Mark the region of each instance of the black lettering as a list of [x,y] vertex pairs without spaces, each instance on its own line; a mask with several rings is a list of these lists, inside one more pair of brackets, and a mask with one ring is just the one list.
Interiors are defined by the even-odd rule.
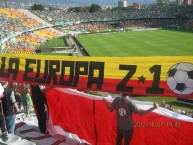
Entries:
[[19,70],[19,62],[20,62],[18,58],[10,58],[9,61],[9,67],[6,78],[10,78],[11,73],[13,76],[13,80],[16,80],[17,78],[17,77]]
[[126,86],[127,83],[130,79],[135,73],[137,68],[137,65],[119,65],[119,70],[129,70],[129,71],[125,77],[123,79],[117,86],[116,90],[119,91],[129,92],[132,93],[133,91],[133,87]]
[[6,76],[6,72],[4,72],[5,66],[6,57],[2,57],[1,60],[1,64],[0,73],[0,77],[1,77],[5,78]]
[[40,78],[41,71],[40,73],[41,69],[41,60],[37,60],[37,70],[35,78],[34,77],[34,82],[41,83],[45,83],[48,75],[48,68],[49,64],[48,66],[48,60],[45,60],[44,74],[42,78]]
[[[79,80],[79,75],[87,75],[88,73],[88,62],[78,61],[76,62],[75,71],[75,75],[73,83],[73,87],[77,87],[78,82]],[[79,69],[83,68],[85,70],[82,71]]]
[[46,83],[46,84],[50,84],[51,79],[53,78],[53,84],[56,85],[57,85],[57,72],[60,72],[60,61],[58,60],[50,60],[49,68],[49,72],[48,77]]
[[[104,74],[104,62],[90,62],[89,71],[88,79],[87,88],[91,88],[92,86],[92,84],[96,84],[96,88],[99,89],[101,89],[103,84]],[[98,70],[99,75],[97,76],[99,77],[94,77],[94,71],[97,70]]]
[[36,59],[26,59],[25,70],[23,78],[24,82],[25,81],[33,82],[33,77],[29,77],[28,74],[29,73],[33,73],[33,71],[34,73],[33,68],[30,68],[30,64],[36,64]]
[[153,66],[149,69],[151,73],[154,73],[153,81],[152,86],[152,88],[146,88],[146,93],[149,94],[163,94],[164,93],[164,89],[163,88],[159,88],[160,79],[161,69],[161,65],[155,65]]
[[[59,85],[67,86],[71,86],[73,82],[74,74],[74,66],[75,62],[73,61],[62,61],[61,75]],[[69,76],[68,80],[65,80],[66,68],[69,68],[70,69]]]

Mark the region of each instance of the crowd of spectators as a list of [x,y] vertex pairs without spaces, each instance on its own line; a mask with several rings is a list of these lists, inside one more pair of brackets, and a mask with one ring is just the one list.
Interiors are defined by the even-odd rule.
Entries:
[[[138,9],[113,11],[109,10],[92,13],[87,12],[81,13],[69,12],[60,10],[44,11],[33,11],[31,12],[48,22],[54,24],[58,24],[62,23],[67,25],[66,26],[58,27],[60,31],[67,33],[71,31],[90,32],[97,31],[97,29],[106,28],[110,29],[116,27],[113,23],[119,24],[119,27],[136,26],[148,26],[152,27],[174,26],[176,27],[184,25],[188,25],[193,27],[193,5],[181,5],[169,6],[161,7],[152,5],[144,9]],[[8,9],[0,8],[0,22],[1,20],[0,29],[0,48],[3,52],[8,53],[24,52],[31,53],[35,53],[35,49],[40,45],[47,40],[51,39],[58,36],[59,34],[49,28],[40,28],[45,25],[39,22],[34,18],[30,17],[22,11],[14,9]],[[2,43],[2,41],[11,36],[15,36],[8,39],[8,41]],[[14,35],[19,32],[23,32],[18,35]],[[35,31],[27,31],[33,29]]]
[[27,17],[23,12],[22,14],[19,10],[9,9],[4,9],[0,8],[0,22],[1,20],[0,29],[0,40],[5,38],[9,36],[10,35],[17,34],[15,33],[20,32],[31,29],[42,26],[41,25],[41,23],[39,23],[31,18]]
[[32,12],[40,17],[45,20],[53,24],[55,24],[59,22],[76,22],[80,21],[81,22],[100,21],[104,21],[121,20],[135,19],[150,18],[186,18],[190,19],[193,18],[193,5],[177,5],[173,6],[167,6],[163,7],[155,6],[149,6],[148,8],[144,9],[127,10],[115,11],[109,11],[111,10],[106,11],[102,11],[94,13],[83,12],[81,13],[70,12],[57,10],[51,11],[32,11]]
[[[6,53],[35,53],[35,48],[37,47],[47,40],[52,39],[56,37],[60,35],[52,28],[40,28],[44,25],[33,18],[26,15],[26,14],[21,11],[13,9],[6,9],[0,8],[0,22],[1,20],[0,29],[0,44],[1,52]],[[33,31],[28,31],[30,30],[35,30]],[[2,41],[5,40],[7,41]]]
[[174,27],[178,28],[179,27],[186,26],[193,27],[193,5],[177,5],[161,7],[156,5],[152,5],[144,9],[121,10],[117,11],[113,11],[109,10],[97,12],[96,13],[82,12],[77,13],[60,10],[44,11],[31,11],[35,14],[46,21],[55,25],[61,24],[62,27],[58,27],[60,31],[64,32],[66,33],[71,31],[90,32],[97,31],[97,29],[106,28],[110,28],[109,30],[113,27],[112,23],[114,22],[118,22],[119,23],[119,27],[140,26],[155,27]]
[[91,22],[89,23],[82,23],[74,25],[72,25],[65,27],[60,27],[56,28],[63,32],[65,33],[69,33],[70,31],[74,31],[78,32],[78,31],[82,33],[91,32],[95,32],[99,29],[106,28],[110,29],[114,27],[109,23],[107,22]]
[[[177,108],[178,109],[174,108],[173,107],[170,103],[170,105],[168,104],[164,101],[162,101],[162,104],[161,102],[160,107],[162,107],[177,113],[188,116],[188,115],[187,112],[184,110]],[[191,117],[193,117],[193,113],[192,116],[189,115]]]
[[6,46],[3,50],[2,52],[5,53],[24,53],[33,54],[35,53],[35,49],[39,46],[44,42],[46,42],[46,41],[54,38],[55,37],[59,36],[60,35],[48,29],[40,29],[42,30],[31,31],[33,32],[24,33],[15,37],[15,41],[11,40],[13,41],[10,40],[6,42],[5,41]]

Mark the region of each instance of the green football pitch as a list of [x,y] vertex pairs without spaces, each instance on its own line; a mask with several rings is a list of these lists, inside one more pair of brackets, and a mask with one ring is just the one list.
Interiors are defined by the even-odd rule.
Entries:
[[167,30],[153,30],[149,31],[138,31],[120,32],[91,34],[83,35],[78,35],[77,38],[78,40],[85,49],[89,54],[91,56],[146,56],[192,56],[193,54],[193,33],[191,32],[187,32]]
[[[193,56],[193,32],[187,32],[167,30],[156,30],[152,31],[136,31],[109,33],[100,33],[96,34],[78,35],[77,38],[78,40],[84,48],[89,54],[91,56],[120,56],[118,57],[125,56]],[[188,103],[184,103],[176,100],[176,98],[166,97],[158,97],[138,97],[138,99],[149,101],[154,101],[160,104],[164,99],[167,104],[172,105],[175,109],[179,109],[184,110],[188,112],[193,112],[193,105]]]

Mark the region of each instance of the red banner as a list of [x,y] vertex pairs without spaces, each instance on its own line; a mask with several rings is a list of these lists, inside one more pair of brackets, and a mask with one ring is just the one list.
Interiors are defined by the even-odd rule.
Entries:
[[97,91],[125,93],[137,95],[152,96],[168,96],[182,98],[193,98],[193,56],[180,57],[169,56],[161,57],[163,56],[147,57],[90,57],[54,56],[11,54],[0,54],[0,80],[4,80],[22,83],[31,84],[51,85],[53,86],[65,88],[75,88],[81,90],[93,90]]
[[[101,97],[90,95],[72,90],[66,89],[53,89],[46,94],[47,99],[51,116],[52,117],[53,125],[58,125],[62,127],[65,131],[73,133],[78,135],[80,139],[84,139],[88,142],[93,145],[111,145],[115,144],[116,136],[116,119],[115,112],[110,113],[103,102]],[[140,116],[135,114],[133,115],[134,121],[134,134],[130,145],[193,145],[192,135],[193,133],[193,119],[180,114],[175,113],[168,110],[160,107],[156,111],[144,116]],[[138,102],[133,102],[141,109],[146,109],[152,107],[152,103]]]

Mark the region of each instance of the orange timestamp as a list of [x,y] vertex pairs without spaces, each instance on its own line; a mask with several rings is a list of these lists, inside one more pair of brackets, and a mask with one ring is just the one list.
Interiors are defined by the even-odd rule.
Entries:
[[177,121],[171,122],[173,121],[161,122],[162,121],[155,122],[157,121],[153,122],[155,121],[151,122],[147,122],[146,121],[142,122],[134,122],[134,127],[138,128],[139,127],[154,127],[152,128],[156,127],[160,128],[158,127],[181,127],[181,122]]

